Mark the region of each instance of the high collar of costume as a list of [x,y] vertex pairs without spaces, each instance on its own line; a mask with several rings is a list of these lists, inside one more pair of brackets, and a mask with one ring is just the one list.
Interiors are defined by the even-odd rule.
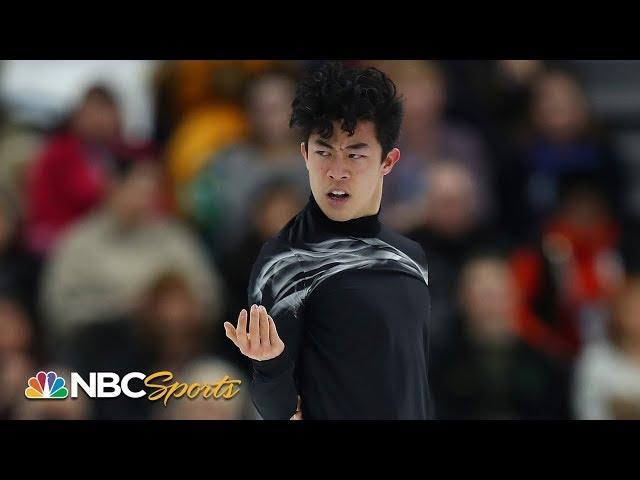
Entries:
[[346,236],[363,237],[374,237],[379,234],[381,226],[379,219],[379,215],[380,211],[373,215],[365,216],[345,221],[336,221],[331,219],[325,214],[317,203],[312,193],[306,208],[307,213],[316,225],[329,233]]

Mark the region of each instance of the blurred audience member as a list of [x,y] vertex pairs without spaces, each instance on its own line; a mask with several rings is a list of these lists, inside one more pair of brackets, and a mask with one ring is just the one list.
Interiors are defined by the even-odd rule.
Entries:
[[442,419],[535,419],[568,417],[568,373],[562,364],[532,348],[517,336],[518,310],[518,289],[507,262],[497,257],[479,256],[467,263],[462,272],[459,292],[461,311],[454,321],[459,330],[454,344],[446,355],[434,362],[431,369],[431,382],[436,404],[436,415]]
[[24,251],[18,237],[18,222],[16,209],[11,197],[0,188],[0,293],[14,296],[27,306],[31,317],[35,319],[37,308],[36,295],[40,263],[37,258]]
[[90,89],[70,119],[69,124],[51,137],[33,163],[27,183],[27,215],[25,229],[26,245],[29,250],[40,255],[46,255],[64,230],[101,203],[107,190],[108,177],[113,159],[113,150],[119,140],[121,124],[119,108],[111,91],[100,85]]
[[547,66],[543,60],[497,60],[493,66],[495,86],[491,95],[487,99],[492,107],[491,112],[494,117],[498,127],[506,133],[509,137],[514,138],[521,132],[525,125],[534,88],[538,78],[546,72]]
[[36,132],[31,131],[25,126],[17,124],[10,119],[3,111],[3,107],[0,102],[0,190],[4,190],[10,198],[22,218],[24,211],[24,192],[26,188],[26,181],[28,166],[33,160],[40,146],[41,136]]
[[285,62],[262,60],[218,60],[216,61],[188,61],[168,62],[160,67],[157,78],[157,136],[159,143],[167,145],[168,171],[173,190],[179,197],[186,186],[206,164],[211,155],[233,142],[240,141],[247,133],[247,121],[242,106],[241,96],[247,82],[253,77],[274,66]]
[[26,400],[24,394],[28,378],[33,375],[36,367],[34,331],[26,310],[13,298],[0,294],[0,419],[9,419],[15,417],[17,405]]
[[385,178],[382,215],[385,222],[402,232],[407,232],[421,222],[424,209],[424,200],[427,186],[426,181],[432,166],[441,161],[453,158],[464,164],[472,171],[479,190],[479,202],[477,214],[485,219],[489,216],[491,208],[490,172],[487,164],[485,147],[480,137],[473,130],[450,124],[444,120],[443,115],[446,99],[446,85],[442,73],[436,64],[424,61],[387,61],[373,63],[390,76],[405,99],[405,113],[400,141],[401,159],[390,175]]
[[236,420],[255,419],[259,418],[252,404],[249,387],[246,377],[242,376],[238,370],[229,363],[213,358],[202,358],[187,365],[177,376],[180,381],[189,384],[215,384],[227,376],[232,380],[240,380],[241,384],[235,387],[239,392],[229,399],[222,398],[214,399],[213,397],[205,398],[200,394],[193,399],[183,398],[177,401],[172,401],[166,408],[156,404],[156,418],[170,420]]
[[[167,271],[159,274],[148,284],[131,314],[102,320],[79,330],[72,340],[65,356],[67,361],[83,374],[93,371],[112,371],[121,376],[133,371],[150,374],[156,371],[170,371],[174,374],[192,360],[207,352],[211,333],[218,320],[208,312],[185,275],[178,271]],[[95,402],[92,406],[92,416],[97,419],[120,418],[147,418],[151,412],[151,403],[123,396],[108,402]]]
[[[274,176],[264,183],[258,185],[257,192],[253,195],[255,199],[251,207],[249,230],[246,236],[223,256],[220,263],[220,270],[227,283],[227,295],[225,320],[236,321],[239,313],[243,308],[247,308],[247,288],[253,264],[265,242],[273,237],[301,210],[304,205],[300,198],[298,191],[298,186],[285,177]],[[216,335],[217,346],[235,364],[247,368],[247,374],[251,372],[250,363],[226,337],[221,329]]]
[[251,193],[256,192],[256,186],[274,174],[288,175],[296,184],[302,199],[309,194],[307,172],[294,131],[288,125],[295,84],[291,76],[283,72],[270,72],[255,78],[248,88],[245,99],[246,111],[250,126],[249,140],[234,144],[208,159],[207,166],[196,178],[189,188],[185,202],[192,218],[205,232],[217,257],[245,236],[247,232],[251,207],[255,200]]
[[629,274],[636,275],[640,275],[640,220],[630,221],[624,224],[624,228],[622,232],[621,245],[621,253],[625,266],[625,271]]
[[620,226],[611,215],[604,195],[600,193],[596,181],[587,177],[568,178],[561,183],[559,202],[551,218],[544,228],[541,240],[536,248],[524,247],[516,252],[513,260],[524,297],[532,312],[531,321],[523,325],[523,334],[531,343],[572,357],[584,343],[603,336],[608,298],[623,279],[624,268],[619,251]]
[[451,341],[452,327],[448,322],[455,307],[456,299],[456,287],[460,270],[468,255],[477,250],[497,246],[493,232],[487,227],[479,223],[478,208],[478,189],[471,172],[464,164],[448,161],[439,163],[432,167],[426,182],[425,210],[421,225],[408,233],[408,236],[419,243],[426,252],[429,276],[435,280],[430,284],[431,304],[431,344],[435,355]]
[[170,268],[177,268],[184,271],[200,299],[218,314],[221,302],[220,281],[215,271],[210,267],[205,253],[192,234],[177,223],[159,214],[157,208],[160,193],[161,177],[159,167],[152,161],[132,161],[119,162],[119,171],[105,206],[73,227],[64,238],[52,256],[43,280],[42,308],[53,333],[64,334],[68,329],[100,319],[126,313],[130,310],[132,301],[145,285],[160,272]]
[[573,399],[575,415],[578,419],[612,420],[619,419],[631,419],[640,420],[640,278],[636,277],[629,279],[616,296],[610,321],[609,337],[586,348],[580,356],[576,364]]
[[624,192],[624,180],[620,171],[620,162],[603,133],[596,128],[585,94],[576,80],[568,72],[552,71],[539,76],[535,84],[531,108],[531,132],[523,139],[518,160],[503,169],[501,183],[507,187],[503,194],[508,209],[507,220],[519,233],[520,238],[536,234],[547,219],[557,201],[559,180],[564,177],[577,174],[590,174],[597,178],[613,208],[613,212],[617,217],[621,212],[621,197]]
[[471,124],[482,132],[494,148],[501,149],[522,131],[528,117],[528,110],[536,79],[548,69],[553,62],[538,60],[498,60],[494,61],[478,60],[445,60],[440,62],[446,75],[450,94],[446,112],[449,117]]
[[235,102],[243,85],[251,75],[258,74],[272,65],[275,61],[263,60],[183,60],[179,61],[166,61],[159,64],[154,77],[156,108],[155,137],[157,144],[164,145],[183,119],[186,119],[191,112]]

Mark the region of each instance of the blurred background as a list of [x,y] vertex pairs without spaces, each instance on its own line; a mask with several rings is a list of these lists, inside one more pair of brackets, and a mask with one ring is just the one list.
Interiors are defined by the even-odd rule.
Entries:
[[[0,419],[256,419],[249,396],[250,365],[224,336],[223,320],[233,321],[246,305],[248,274],[263,242],[279,231],[308,200],[309,188],[297,137],[287,126],[296,79],[323,61],[47,61],[0,61]],[[420,243],[427,254],[432,302],[429,373],[438,419],[640,419],[640,61],[374,61],[345,61],[350,66],[374,66],[389,74],[405,98],[405,117],[400,143],[401,161],[385,180],[382,221]],[[100,401],[30,402],[23,397],[27,379],[41,369],[53,369],[64,378],[66,372],[112,371],[117,372],[171,370],[181,382],[217,380],[226,375],[246,381],[231,401],[176,400],[167,407],[124,397]]]

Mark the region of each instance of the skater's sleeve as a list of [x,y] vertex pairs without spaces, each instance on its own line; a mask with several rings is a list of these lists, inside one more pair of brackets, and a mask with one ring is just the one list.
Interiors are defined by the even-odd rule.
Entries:
[[253,268],[248,291],[249,308],[252,304],[263,305],[274,320],[279,335],[286,347],[278,357],[264,361],[252,361],[253,368],[252,399],[258,411],[265,420],[276,419],[289,420],[296,410],[298,394],[294,378],[295,365],[302,333],[302,307],[305,277],[296,255],[287,247],[273,240],[263,247]]

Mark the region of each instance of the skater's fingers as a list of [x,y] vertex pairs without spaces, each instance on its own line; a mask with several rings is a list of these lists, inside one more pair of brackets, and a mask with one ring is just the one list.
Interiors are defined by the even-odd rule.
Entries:
[[239,344],[238,343],[236,330],[231,323],[225,321],[224,326],[226,335],[238,348]]
[[279,338],[274,320],[271,316],[268,316],[269,328],[270,343],[275,346],[277,342],[278,342]]
[[264,348],[269,348],[271,345],[269,331],[269,322],[267,313],[265,307],[261,305],[259,313],[259,318],[260,346]]
[[249,343],[251,350],[255,351],[259,348],[260,344],[259,331],[259,323],[260,311],[258,306],[252,305],[250,314],[249,331]]
[[243,351],[247,350],[249,346],[249,341],[247,335],[247,312],[244,308],[240,313],[238,318],[238,322],[236,332],[237,339],[239,348]]

